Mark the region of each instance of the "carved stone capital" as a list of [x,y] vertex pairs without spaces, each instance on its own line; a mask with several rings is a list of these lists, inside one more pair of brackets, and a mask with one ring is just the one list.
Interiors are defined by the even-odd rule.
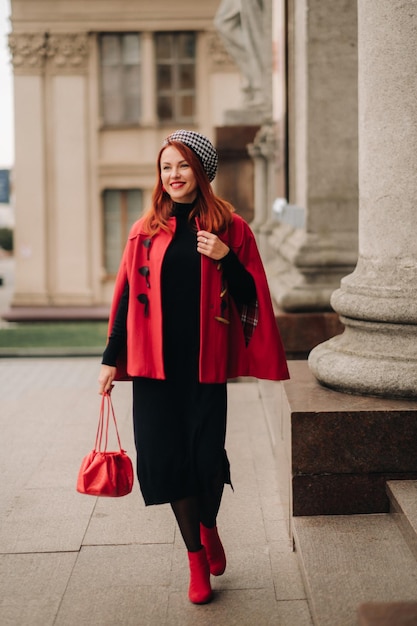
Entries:
[[60,71],[62,70],[67,71],[83,72],[87,69],[89,51],[88,44],[88,37],[86,34],[66,33],[61,34],[52,34],[47,37],[47,55],[51,63],[51,70]]
[[31,73],[41,73],[45,65],[45,61],[47,52],[46,47],[46,42],[44,34],[22,33],[17,34],[10,34],[8,39],[9,47],[12,57],[12,62],[15,73],[20,73],[24,74]]
[[211,71],[216,72],[228,72],[237,71],[236,65],[226,50],[219,36],[216,32],[213,32],[208,35],[208,57],[211,63]]
[[47,66],[52,73],[83,73],[87,70],[89,50],[87,34],[69,33],[50,34],[46,33],[14,33],[9,35],[9,46],[11,53],[15,74],[42,74]]

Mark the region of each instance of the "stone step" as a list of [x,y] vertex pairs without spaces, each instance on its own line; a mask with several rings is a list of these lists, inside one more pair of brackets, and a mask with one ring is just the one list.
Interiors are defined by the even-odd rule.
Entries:
[[387,491],[390,502],[390,511],[399,526],[408,545],[417,560],[417,481],[413,480],[406,480],[402,481],[387,481]]
[[393,516],[389,514],[372,514],[366,515],[297,517],[292,519],[295,546],[304,580],[311,611],[315,626],[358,626],[358,606],[371,602],[384,603],[415,602],[417,597],[417,561],[407,544]]

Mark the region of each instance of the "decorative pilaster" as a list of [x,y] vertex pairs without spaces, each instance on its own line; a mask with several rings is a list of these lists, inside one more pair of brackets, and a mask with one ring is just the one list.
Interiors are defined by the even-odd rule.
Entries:
[[89,38],[87,33],[17,33],[10,34],[9,42],[14,72],[15,135],[16,213],[16,267],[13,306],[91,305],[91,274],[89,196],[88,92],[87,73],[90,59]]
[[415,204],[417,196],[417,86],[414,61],[417,57],[417,5],[396,0],[358,0],[359,33],[359,247],[359,261],[354,272],[342,280],[340,288],[332,295],[332,304],[346,326],[344,334],[320,345],[311,352],[309,363],[313,372],[322,384],[347,392],[384,396],[417,397],[417,303],[416,296],[417,274],[417,213]]
[[15,242],[15,286],[13,298],[13,304],[47,305],[49,301],[49,290],[48,227],[46,181],[47,177],[46,152],[46,116],[45,77],[47,53],[47,42],[44,33],[14,33],[9,36],[9,46],[14,73],[14,112],[15,128],[14,135],[15,151],[14,174],[16,181],[15,207],[16,211]]

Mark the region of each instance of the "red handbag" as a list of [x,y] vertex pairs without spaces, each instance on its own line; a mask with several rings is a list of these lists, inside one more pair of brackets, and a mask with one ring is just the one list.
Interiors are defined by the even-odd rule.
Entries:
[[[122,448],[112,401],[109,393],[104,393],[102,397],[95,444],[94,448],[82,461],[78,476],[76,490],[81,493],[95,496],[118,497],[126,495],[132,491],[133,485],[133,467],[130,458]],[[119,446],[119,451],[107,451],[109,419],[112,414]],[[104,449],[102,450],[102,444],[104,434]]]

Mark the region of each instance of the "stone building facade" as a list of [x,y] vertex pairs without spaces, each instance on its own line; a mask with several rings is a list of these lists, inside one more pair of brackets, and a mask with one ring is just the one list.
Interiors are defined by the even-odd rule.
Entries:
[[12,31],[9,41],[14,72],[15,132],[16,274],[12,308],[37,307],[94,307],[108,304],[112,293],[114,276],[130,224],[148,206],[155,179],[155,158],[164,137],[173,130],[183,127],[195,129],[215,139],[215,128],[222,125],[225,111],[239,106],[241,96],[239,72],[225,50],[212,24],[219,0],[197,3],[191,0],[140,2],[136,0],[96,0],[85,2],[42,0],[11,0]]
[[[88,2],[41,0],[12,0],[12,28],[10,47],[14,69],[15,93],[16,282],[13,309],[25,307],[95,307],[109,304],[114,276],[130,223],[148,206],[155,177],[155,156],[165,135],[179,127],[193,128],[207,134],[219,148],[222,166],[215,184],[217,191],[236,203],[239,211],[252,225],[268,268],[271,289],[278,308],[290,312],[330,310],[330,294],[353,268],[357,257],[357,108],[356,3],[339,0],[337,12],[331,0],[265,0],[248,4],[252,18],[255,5],[261,9],[264,21],[256,26],[265,34],[255,47],[262,58],[262,97],[246,106],[239,67],[228,54],[216,30],[219,6],[238,6],[238,2],[215,0],[203,2],[156,0],[152,3],[129,0],[96,0]],[[272,209],[275,197],[285,198],[306,215],[302,227],[277,221]]]

